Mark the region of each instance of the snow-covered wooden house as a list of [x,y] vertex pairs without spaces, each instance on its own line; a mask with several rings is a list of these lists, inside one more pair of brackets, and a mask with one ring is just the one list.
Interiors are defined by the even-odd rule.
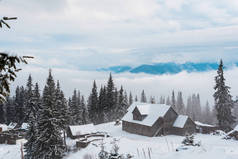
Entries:
[[195,132],[196,131],[196,127],[194,122],[187,116],[183,115],[178,115],[174,109],[170,106],[163,104],[155,104],[141,103],[135,102],[128,108],[128,112],[126,114],[122,119],[122,129],[125,131],[132,133],[151,137],[155,136],[172,134],[179,135],[191,134]]

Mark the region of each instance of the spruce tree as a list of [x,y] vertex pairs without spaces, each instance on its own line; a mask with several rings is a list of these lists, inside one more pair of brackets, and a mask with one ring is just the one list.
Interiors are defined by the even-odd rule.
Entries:
[[16,91],[15,99],[14,103],[16,112],[15,117],[16,121],[21,122],[19,121],[23,121],[27,113],[26,112],[25,106],[26,104],[26,92],[23,86],[19,87],[18,85],[16,89],[15,93]]
[[155,98],[151,96],[150,98],[150,102],[151,104],[155,104]]
[[166,105],[171,105],[170,97],[168,96],[166,100]]
[[15,117],[16,112],[15,105],[13,103],[13,99],[9,98],[11,97],[6,97],[6,104],[5,102],[6,110],[6,115],[7,125],[11,123],[12,122],[16,122]]
[[56,90],[54,81],[50,70],[49,72],[49,76],[45,87],[43,93],[42,101],[42,105],[39,110],[39,116],[37,126],[37,138],[34,149],[37,150],[36,158],[39,159],[61,159],[65,150],[65,149],[61,135],[61,130],[58,124],[57,118],[55,117],[56,97]]
[[4,104],[0,103],[0,124],[4,124],[5,122],[5,115],[4,108]]
[[110,72],[109,78],[107,83],[106,92],[106,107],[105,109],[106,113],[105,111],[106,118],[108,121],[112,121],[113,119],[113,114],[115,107],[115,95],[114,97],[115,88],[111,73]]
[[232,97],[230,94],[230,87],[226,86],[225,81],[223,69],[223,63],[221,59],[217,72],[217,76],[215,78],[215,84],[216,82],[214,89],[215,89],[214,98],[215,102],[215,106],[217,113],[217,118],[219,126],[226,131],[228,131],[231,127],[231,125],[235,122],[235,118],[232,114],[231,109],[232,111],[233,105]]
[[172,108],[176,111],[177,111],[176,107],[176,103],[174,90],[172,91],[171,104]]
[[133,102],[133,97],[131,92],[130,91],[129,98],[129,104],[130,106]]
[[136,94],[135,101],[136,102],[138,102],[138,98]]
[[81,105],[83,110],[82,113],[83,124],[87,124],[90,123],[89,115],[87,107],[85,103],[85,101],[84,96],[81,96]]
[[193,120],[194,120],[193,115],[192,102],[192,98],[190,95],[187,100],[186,112],[186,116],[187,115]]
[[35,146],[37,138],[37,128],[38,112],[40,108],[40,96],[38,84],[36,82],[35,87],[32,96],[32,103],[29,111],[28,126],[29,124],[28,129],[25,138],[28,141],[24,144],[24,148],[26,153],[24,157],[26,159],[35,159],[36,157],[37,151],[35,148]]
[[144,90],[142,90],[141,97],[141,101],[142,103],[146,103],[147,101],[146,96]]
[[178,92],[178,94],[176,104],[177,112],[180,114],[185,114],[185,108],[182,95],[182,92]]
[[78,101],[78,97],[76,89],[75,89],[73,93],[73,94],[70,104],[71,117],[72,121],[71,119],[71,124],[74,125],[82,124],[82,119],[80,115],[79,105]]
[[203,116],[203,122],[208,124],[212,124],[211,116],[210,105],[209,107],[209,103],[207,100],[206,104],[203,114],[202,118]]
[[33,93],[32,89],[33,85],[32,83],[32,79],[31,75],[29,75],[27,83],[25,93],[26,91],[25,96],[26,100],[25,101],[25,107],[24,105],[25,109],[25,114],[24,121],[20,121],[22,124],[25,120],[26,123],[28,121],[29,115],[30,114],[33,103]]
[[97,124],[99,115],[98,102],[98,94],[97,90],[96,81],[93,82],[93,87],[90,95],[88,105],[89,111],[89,115],[90,119],[93,123]]

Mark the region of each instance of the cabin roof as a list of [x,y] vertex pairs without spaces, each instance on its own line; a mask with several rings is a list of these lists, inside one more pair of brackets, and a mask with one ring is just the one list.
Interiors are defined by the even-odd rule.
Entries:
[[195,121],[195,124],[198,126],[211,127],[216,127],[213,125],[205,124],[198,121]]
[[173,125],[173,127],[181,128],[185,128],[184,127],[188,119],[188,116],[184,115],[179,115],[176,119]]
[[[170,106],[163,104],[154,104],[144,103],[134,102],[128,109],[128,111],[122,119],[123,121],[132,122],[130,123],[135,123],[148,126],[152,126],[157,120],[160,117],[164,117],[164,116],[168,111],[170,107]],[[140,112],[143,115],[147,115],[144,120],[140,121],[136,120],[133,120],[133,115],[132,113],[136,107]]]
[[150,105],[138,105],[136,106],[139,111],[141,115],[148,115],[150,110]]
[[70,125],[69,128],[73,136],[82,135],[93,133],[97,132],[96,131],[96,130],[93,124],[88,124],[84,125]]

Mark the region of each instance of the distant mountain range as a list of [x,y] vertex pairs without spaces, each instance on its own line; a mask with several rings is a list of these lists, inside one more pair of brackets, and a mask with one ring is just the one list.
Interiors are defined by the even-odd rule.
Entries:
[[[115,73],[121,73],[125,72],[136,73],[142,73],[158,75],[167,74],[175,74],[179,73],[183,71],[192,72],[204,72],[212,70],[216,70],[218,67],[218,63],[205,63],[207,62],[201,63],[196,63],[188,62],[183,64],[179,64],[171,62],[167,63],[163,63],[149,64],[144,64],[136,67],[126,66],[114,66],[106,68],[101,68],[96,71],[107,71]],[[232,66],[238,66],[238,63],[234,63],[227,65],[226,63],[226,68],[228,68]]]

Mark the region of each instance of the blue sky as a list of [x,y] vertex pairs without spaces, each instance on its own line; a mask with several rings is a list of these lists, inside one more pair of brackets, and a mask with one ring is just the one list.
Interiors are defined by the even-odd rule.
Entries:
[[[97,76],[90,76],[91,73],[99,68],[121,65],[137,66],[143,64],[148,64],[164,62],[174,62],[178,63],[193,62],[217,62],[221,58],[227,63],[238,62],[238,57],[237,53],[238,49],[238,4],[237,0],[142,0],[49,0],[34,1],[32,0],[2,0],[0,3],[0,9],[3,14],[7,16],[18,16],[17,22],[10,22],[12,29],[3,29],[0,33],[0,51],[6,51],[13,54],[32,55],[36,58],[30,62],[35,71],[43,69],[46,70],[50,67],[57,70],[63,69],[73,71],[79,71],[83,74],[89,74],[78,78],[83,78],[79,80],[90,80],[108,78],[102,73]],[[117,78],[129,78],[132,76],[127,74],[122,74]],[[171,91],[170,87],[165,94]],[[208,97],[211,99],[211,92]],[[69,75],[70,79],[74,75]],[[65,83],[64,87],[68,87]]]

